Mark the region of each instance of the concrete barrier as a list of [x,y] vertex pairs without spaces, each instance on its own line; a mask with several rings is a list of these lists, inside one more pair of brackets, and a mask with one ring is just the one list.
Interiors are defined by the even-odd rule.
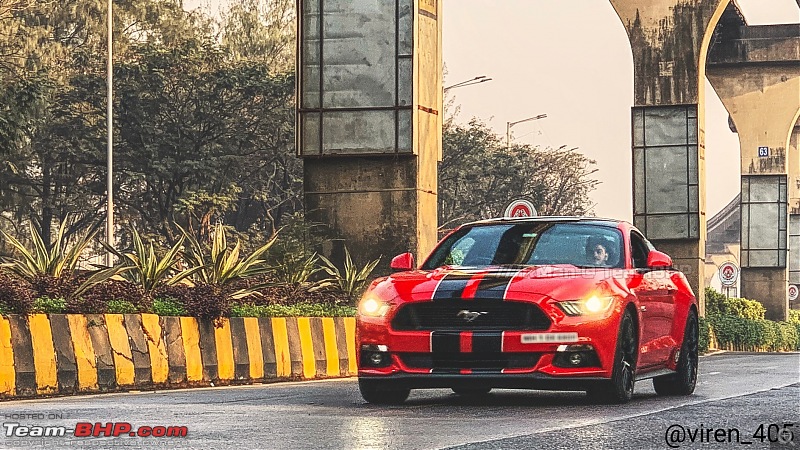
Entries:
[[275,381],[352,376],[356,374],[354,318],[233,318],[208,321],[187,317],[161,317],[150,314],[35,314],[27,316],[12,315],[0,317],[0,399],[7,399],[100,392],[268,382]]

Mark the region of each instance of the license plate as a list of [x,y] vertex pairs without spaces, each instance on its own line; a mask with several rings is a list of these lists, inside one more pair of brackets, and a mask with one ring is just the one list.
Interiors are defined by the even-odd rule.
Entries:
[[565,333],[530,333],[521,335],[521,341],[523,344],[544,343],[569,343],[578,341],[578,333],[574,332],[569,332]]

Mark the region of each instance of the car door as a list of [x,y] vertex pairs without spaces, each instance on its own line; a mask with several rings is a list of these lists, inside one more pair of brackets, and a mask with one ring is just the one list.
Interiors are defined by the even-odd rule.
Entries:
[[[675,303],[675,297],[677,293],[677,287],[672,276],[677,272],[671,268],[664,267],[650,270],[649,274],[654,284],[653,304],[654,308],[650,315],[651,327],[656,338],[649,349],[656,364],[664,364],[676,348],[674,323],[676,310]],[[656,249],[645,239],[643,239],[649,250]]]
[[638,367],[642,368],[658,364],[658,356],[655,350],[656,344],[659,337],[660,327],[656,322],[656,313],[658,309],[658,285],[652,272],[647,265],[647,257],[649,253],[649,249],[643,237],[634,231],[630,233],[630,250],[634,269],[641,278],[641,281],[633,290],[639,301],[639,313],[641,334],[639,341],[639,350]]

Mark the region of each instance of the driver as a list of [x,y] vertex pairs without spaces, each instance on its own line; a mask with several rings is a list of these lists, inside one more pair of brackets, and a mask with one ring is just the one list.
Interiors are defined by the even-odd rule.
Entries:
[[600,267],[608,265],[609,255],[608,245],[604,240],[596,238],[590,238],[587,243],[586,250],[587,259],[592,265]]

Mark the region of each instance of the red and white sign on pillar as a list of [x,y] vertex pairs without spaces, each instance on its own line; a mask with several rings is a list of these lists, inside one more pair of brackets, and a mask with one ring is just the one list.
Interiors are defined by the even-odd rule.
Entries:
[[793,302],[797,300],[800,295],[800,290],[797,285],[791,284],[793,285],[789,285],[788,292],[788,296],[789,300]]
[[719,271],[719,278],[722,285],[726,287],[734,286],[738,280],[739,272],[739,268],[735,263],[731,262],[725,262],[720,266]]
[[516,218],[517,217],[534,217],[538,215],[536,210],[531,201],[523,198],[517,199],[510,202],[505,209],[504,217]]

